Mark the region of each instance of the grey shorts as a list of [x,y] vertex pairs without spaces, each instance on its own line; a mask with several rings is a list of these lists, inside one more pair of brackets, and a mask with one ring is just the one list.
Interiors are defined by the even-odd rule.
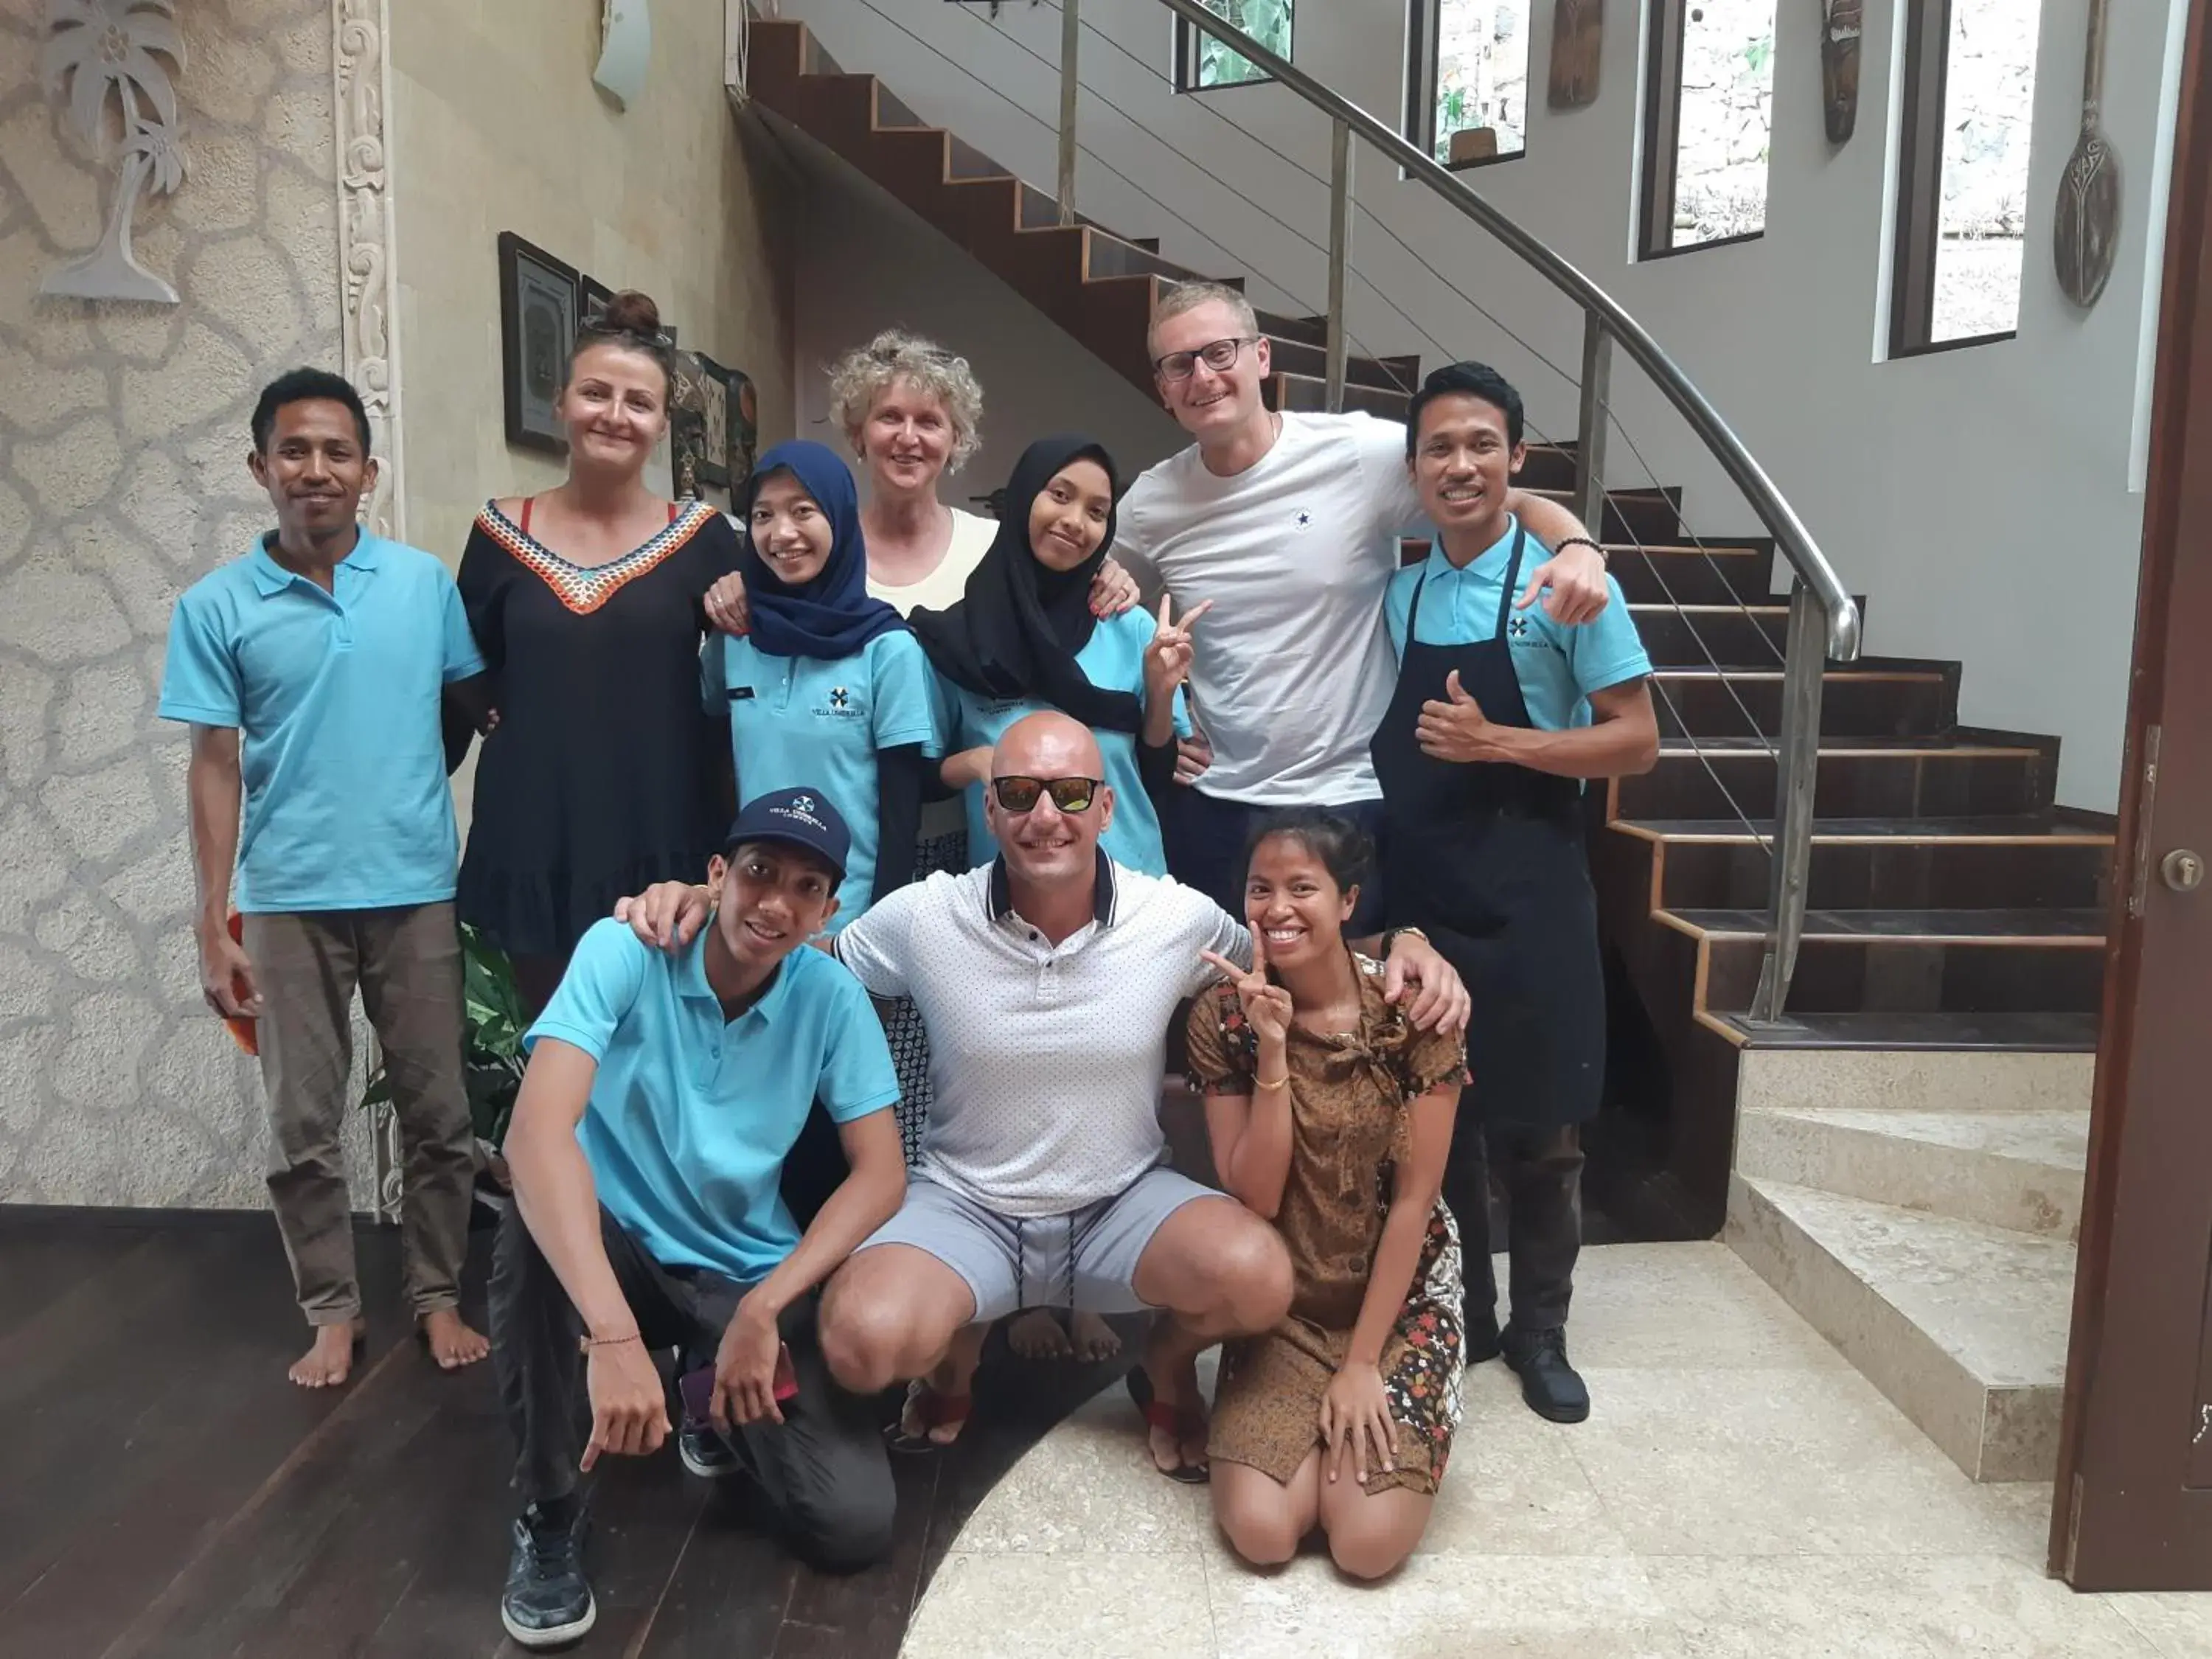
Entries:
[[1133,1313],[1148,1309],[1133,1287],[1139,1260],[1159,1227],[1175,1211],[1193,1200],[1223,1195],[1164,1167],[1154,1167],[1120,1194],[1065,1215],[1024,1218],[1005,1217],[924,1176],[911,1176],[900,1211],[858,1248],[902,1243],[927,1252],[960,1275],[974,1295],[976,1322],[988,1322],[1031,1307],[1074,1308],[1099,1314]]

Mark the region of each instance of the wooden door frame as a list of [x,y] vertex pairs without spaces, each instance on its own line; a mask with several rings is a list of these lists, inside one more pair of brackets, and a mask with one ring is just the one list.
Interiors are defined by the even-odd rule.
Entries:
[[[2140,576],[2104,1007],[2095,1080],[2049,1561],[2051,1572],[2082,1589],[2212,1588],[2212,1560],[2175,1559],[2212,1509],[2212,1490],[2195,1505],[2183,1492],[2182,1455],[2156,1495],[2137,1489],[2118,1515],[2101,1503],[2123,1467],[2136,1472],[2160,1455],[2144,1443],[2173,1432],[2171,1423],[2127,1422],[2114,1384],[2100,1400],[2098,1385],[2106,1371],[2130,1382],[2170,1375],[2179,1340],[2143,1278],[2143,1227],[2159,1201],[2163,1169],[2154,1142],[2166,1138],[2136,1086],[2146,903],[2157,904],[2154,826],[2158,732],[2165,722],[2171,602],[2184,538],[2195,542],[2200,561],[2212,547],[2212,0],[2191,0],[2184,53],[2170,192]],[[2202,1293],[2207,1263],[2183,1269]],[[2198,1331],[2187,1333],[2190,1363],[2196,1362]],[[2212,890],[2185,902],[2212,904]],[[2135,1270],[2116,1281],[2116,1265]]]

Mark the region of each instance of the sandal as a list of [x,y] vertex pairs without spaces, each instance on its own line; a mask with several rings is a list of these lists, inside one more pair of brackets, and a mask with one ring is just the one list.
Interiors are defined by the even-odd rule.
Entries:
[[[963,1428],[973,1411],[973,1395],[945,1395],[932,1389],[923,1379],[911,1381],[899,1419],[884,1430],[888,1448],[895,1453],[915,1455],[942,1451],[957,1442],[957,1434],[951,1440],[941,1441],[931,1438],[930,1431],[945,1427]],[[909,1430],[906,1425],[909,1411],[919,1422],[919,1429]]]
[[[1125,1373],[1125,1387],[1142,1415],[1148,1430],[1170,1434],[1176,1442],[1178,1460],[1183,1441],[1202,1436],[1208,1427],[1203,1407],[1194,1403],[1175,1407],[1158,1400],[1148,1374],[1140,1364]],[[1191,1464],[1179,1462],[1176,1468],[1158,1470],[1166,1478],[1187,1486],[1210,1482],[1210,1470],[1205,1463]]]

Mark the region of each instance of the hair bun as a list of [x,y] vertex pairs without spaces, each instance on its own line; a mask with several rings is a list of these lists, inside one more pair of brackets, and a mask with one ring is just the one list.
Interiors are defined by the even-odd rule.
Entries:
[[649,295],[635,289],[617,292],[606,301],[594,325],[604,332],[635,334],[649,339],[661,333],[660,314],[656,301]]

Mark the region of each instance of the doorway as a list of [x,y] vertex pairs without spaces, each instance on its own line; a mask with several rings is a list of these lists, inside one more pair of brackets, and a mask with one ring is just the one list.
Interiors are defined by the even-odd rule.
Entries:
[[2050,1562],[2054,1572],[2080,1590],[2212,1589],[2212,1020],[2205,1017],[2212,970],[2212,660],[2203,642],[2212,632],[2212,88],[2208,88],[2208,0],[2196,0],[2187,27],[2170,201],[2142,565],[2103,1023],[2096,1079]]

